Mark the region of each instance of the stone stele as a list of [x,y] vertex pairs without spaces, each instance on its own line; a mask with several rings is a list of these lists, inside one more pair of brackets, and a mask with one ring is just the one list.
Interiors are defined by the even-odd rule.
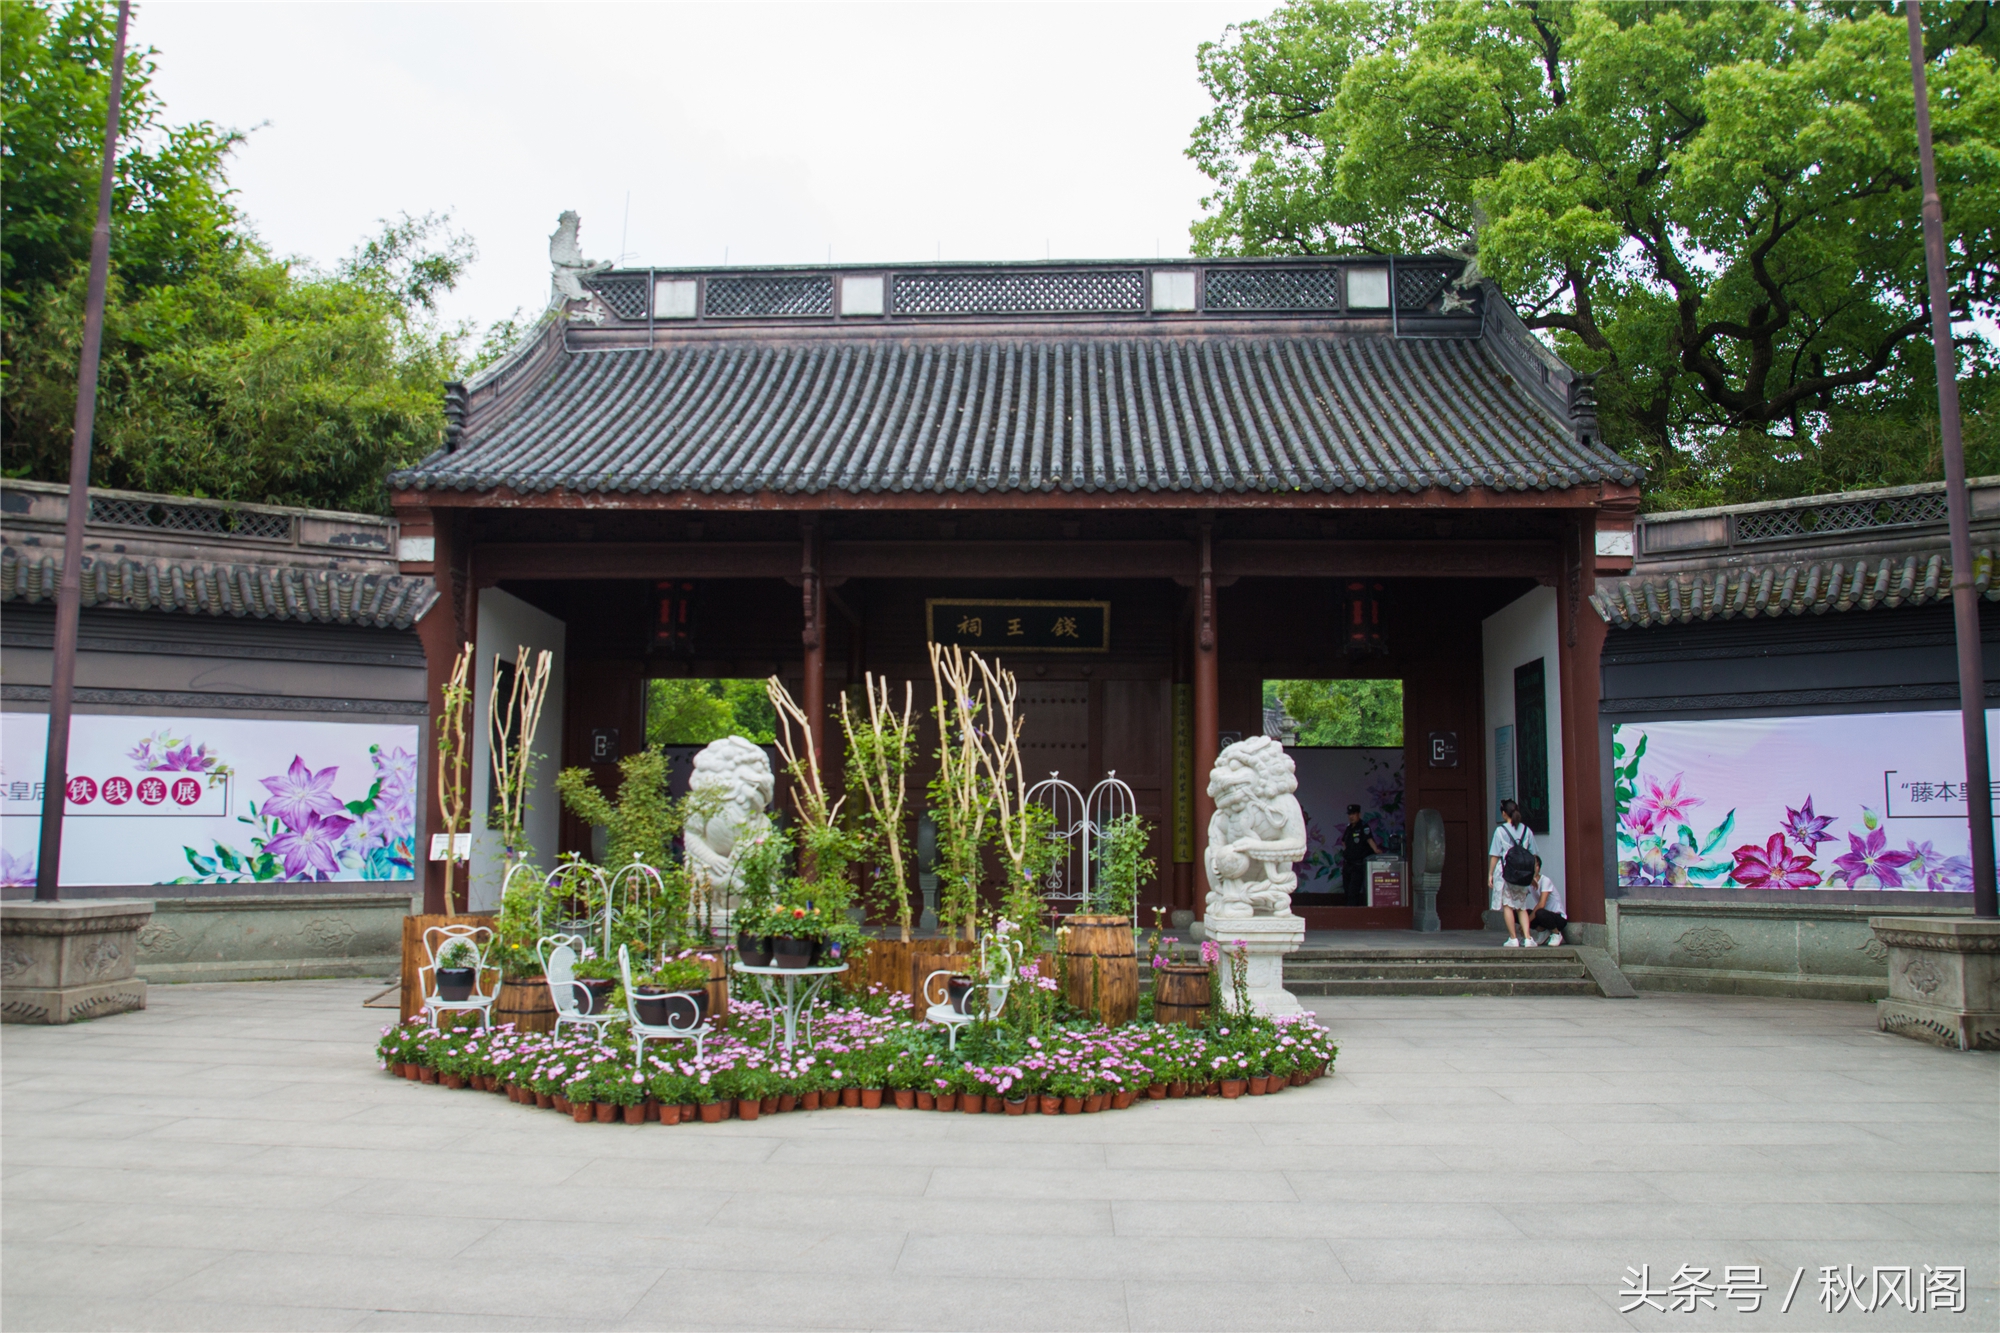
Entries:
[[1262,736],[1231,744],[1221,752],[1211,772],[1207,789],[1216,807],[1210,823],[1204,861],[1209,886],[1202,934],[1223,950],[1221,984],[1232,987],[1236,952],[1243,952],[1249,999],[1257,1011],[1274,1015],[1301,1012],[1302,1005],[1283,985],[1283,957],[1303,945],[1304,923],[1289,907],[1298,880],[1292,867],[1306,855],[1307,837],[1303,813],[1295,794],[1297,785],[1294,763],[1277,742]]
[[1874,917],[1868,921],[1876,937],[1888,950],[1889,996],[1877,1002],[1879,1029],[1960,1050],[2000,1050],[2000,921],[1959,916],[1930,917]]
[[776,787],[769,758],[761,748],[746,739],[732,736],[708,744],[694,758],[690,780],[691,811],[684,830],[685,845],[696,880],[705,887],[715,925],[726,930],[741,891],[741,855],[768,832],[771,823],[766,812]]
[[135,974],[139,952],[136,935],[153,917],[152,901],[123,899],[85,899],[53,902],[11,901],[0,903],[0,1015],[6,1022],[61,1024],[146,1008],[147,987]]

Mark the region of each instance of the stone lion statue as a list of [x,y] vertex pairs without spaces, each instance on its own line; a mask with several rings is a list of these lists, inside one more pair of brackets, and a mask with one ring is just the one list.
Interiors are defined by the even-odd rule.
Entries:
[[775,780],[768,756],[761,748],[744,738],[732,736],[707,744],[694,758],[690,783],[690,812],[683,832],[690,870],[720,912],[726,913],[734,907],[740,885],[740,854],[767,834],[771,824],[766,810],[774,795]]
[[1297,784],[1294,763],[1275,740],[1260,735],[1228,746],[1219,756],[1210,775],[1208,791],[1217,806],[1210,822],[1205,861],[1209,886],[1207,918],[1239,918],[1288,915],[1297,878],[1291,867],[1306,855],[1307,837],[1303,813],[1295,794]]

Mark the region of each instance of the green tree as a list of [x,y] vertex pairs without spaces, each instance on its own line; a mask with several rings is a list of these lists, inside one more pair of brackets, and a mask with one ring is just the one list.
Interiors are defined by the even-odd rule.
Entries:
[[[1901,8],[1884,3],[1642,3],[1623,0],[1295,0],[1265,20],[1241,25],[1199,51],[1201,75],[1216,104],[1195,130],[1189,154],[1216,185],[1192,231],[1202,254],[1452,251],[1469,254],[1565,356],[1597,380],[1607,441],[1649,467],[1654,502],[1677,505],[1752,498],[1732,476],[1747,464],[1764,493],[1937,475],[1923,423],[1934,414],[1907,39]],[[1926,4],[1928,70],[1957,317],[1991,319],[2000,309],[1999,26],[1988,3]],[[1975,467],[1992,452],[1993,342],[1966,336]]]
[[760,745],[774,742],[776,716],[761,680],[669,678],[648,682],[647,723],[647,745],[654,747],[665,745],[699,745],[735,734]]
[[1372,680],[1265,680],[1262,697],[1266,710],[1279,706],[1299,725],[1298,745],[1355,747],[1364,746],[1394,747],[1403,745],[1403,688],[1401,680],[1376,679]]
[[[96,484],[221,498],[386,512],[386,473],[433,450],[442,436],[442,384],[455,373],[464,332],[435,326],[435,301],[472,259],[471,244],[436,216],[398,218],[329,272],[267,254],[232,204],[224,168],[240,136],[205,123],[169,126],[150,87],[154,52],[139,49],[128,56],[93,471]],[[105,5],[81,0],[59,11],[45,4],[11,3],[0,31],[5,103],[0,142],[5,188],[0,340],[4,340],[4,470],[8,476],[66,480],[90,231],[93,225],[113,20]]]

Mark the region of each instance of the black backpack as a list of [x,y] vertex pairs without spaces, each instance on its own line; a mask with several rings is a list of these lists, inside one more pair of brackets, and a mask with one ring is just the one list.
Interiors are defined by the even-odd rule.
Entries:
[[1504,881],[1511,885],[1526,886],[1535,883],[1536,861],[1535,854],[1523,846],[1521,838],[1516,838],[1509,833],[1511,845],[1502,858],[1501,870]]

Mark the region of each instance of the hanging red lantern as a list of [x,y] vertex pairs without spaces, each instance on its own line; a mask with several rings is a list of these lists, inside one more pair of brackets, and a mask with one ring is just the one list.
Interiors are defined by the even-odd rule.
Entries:
[[654,652],[684,656],[692,654],[693,609],[692,605],[695,586],[692,582],[662,581],[655,584],[657,611],[653,640]]
[[1342,639],[1342,651],[1351,656],[1383,655],[1388,652],[1382,628],[1382,603],[1383,586],[1379,581],[1357,580],[1346,581],[1343,586],[1344,608]]

